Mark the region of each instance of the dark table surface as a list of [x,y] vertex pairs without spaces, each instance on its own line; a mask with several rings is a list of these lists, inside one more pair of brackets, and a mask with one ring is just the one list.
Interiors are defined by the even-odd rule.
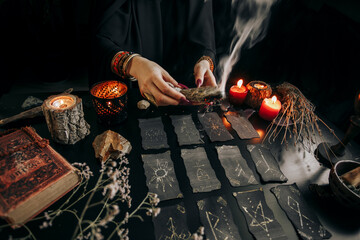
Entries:
[[[203,106],[151,107],[146,110],[137,110],[136,103],[141,97],[136,90],[130,89],[129,93],[128,110],[129,114],[127,120],[121,124],[109,127],[99,123],[92,105],[90,94],[86,92],[73,92],[83,99],[85,119],[91,126],[91,133],[84,139],[73,145],[62,145],[52,141],[44,117],[22,120],[6,125],[2,129],[26,126],[33,126],[42,137],[50,140],[51,146],[66,158],[70,163],[77,162],[86,162],[97,177],[100,169],[99,161],[95,158],[92,143],[95,137],[104,131],[110,129],[119,133],[131,142],[132,150],[128,157],[131,171],[130,178],[131,192],[134,207],[146,196],[148,190],[142,162],[141,154],[164,152],[170,149],[151,150],[144,151],[141,146],[141,139],[138,119],[156,117],[161,116],[167,136],[178,182],[184,198],[164,201],[160,203],[160,207],[174,205],[184,200],[189,228],[193,233],[201,224],[196,201],[211,196],[224,196],[228,203],[242,239],[253,239],[252,235],[249,233],[245,219],[237,204],[236,199],[231,195],[235,192],[263,187],[266,201],[289,239],[298,239],[294,228],[278,204],[274,195],[268,190],[280,183],[261,183],[249,153],[246,149],[246,144],[261,144],[268,123],[258,117],[257,113],[253,114],[249,119],[255,128],[261,135],[261,139],[241,140],[233,129],[227,128],[235,139],[225,142],[211,142],[202,128],[196,114],[205,110]],[[334,200],[325,201],[309,191],[308,185],[314,183],[322,185],[328,183],[329,169],[319,164],[313,153],[319,143],[325,141],[332,143],[337,143],[336,138],[321,124],[323,137],[318,137],[316,143],[306,143],[306,149],[301,145],[294,146],[290,144],[286,147],[278,142],[271,143],[265,142],[277,160],[282,171],[288,179],[287,184],[296,183],[311,209],[315,212],[323,226],[332,234],[332,239],[360,239],[360,222],[357,214],[350,210],[342,207]],[[200,131],[209,160],[221,184],[221,189],[205,193],[193,193],[185,169],[180,153],[180,148],[193,148],[194,146],[179,147],[169,116],[178,114],[192,114],[196,120],[195,124]],[[237,145],[260,184],[243,187],[232,187],[217,157],[215,146],[226,145]],[[50,228],[40,230],[41,221],[33,221],[27,224],[38,239],[69,239],[72,235],[76,221],[73,216],[65,214],[54,221],[54,225]],[[150,217],[144,217],[144,223],[137,219],[131,219],[129,225],[130,239],[155,239],[153,224]],[[0,101],[0,118],[8,117],[22,111],[21,104],[29,96],[25,95],[3,95]],[[27,235],[26,230],[22,229],[13,230],[7,228],[0,231],[0,239],[8,239],[10,235],[16,237]],[[358,145],[352,142],[347,147],[347,152],[345,158],[359,161],[360,149]],[[54,93],[32,95],[43,100]],[[343,133],[337,130],[331,123],[327,123],[341,139]],[[63,202],[62,198],[47,210],[55,209]],[[212,109],[222,116],[223,112],[216,106]],[[6,224],[2,220],[0,224]]]

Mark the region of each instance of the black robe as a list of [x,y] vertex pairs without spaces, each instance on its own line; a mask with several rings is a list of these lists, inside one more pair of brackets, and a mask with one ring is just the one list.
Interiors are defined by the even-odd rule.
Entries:
[[92,64],[89,77],[90,84],[100,81],[119,78],[111,72],[110,66],[112,58],[117,51],[129,51],[138,53],[147,58],[158,63],[174,77],[177,81],[190,86],[194,86],[193,69],[195,63],[201,56],[206,55],[211,57],[215,62],[215,44],[214,27],[211,0],[102,0],[97,3],[93,14],[92,31]]

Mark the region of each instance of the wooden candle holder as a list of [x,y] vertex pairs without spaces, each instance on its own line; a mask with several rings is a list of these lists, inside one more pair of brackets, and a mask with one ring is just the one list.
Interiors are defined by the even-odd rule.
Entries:
[[250,81],[246,86],[248,90],[248,92],[245,101],[246,104],[255,109],[259,109],[261,105],[263,100],[270,97],[272,93],[272,90],[270,85],[262,81]]
[[48,128],[51,134],[52,139],[56,142],[63,144],[74,144],[80,140],[86,137],[90,132],[90,126],[84,119],[83,107],[82,103],[82,99],[74,95],[66,93],[61,93],[63,94],[49,96],[44,102],[41,107],[45,117]]

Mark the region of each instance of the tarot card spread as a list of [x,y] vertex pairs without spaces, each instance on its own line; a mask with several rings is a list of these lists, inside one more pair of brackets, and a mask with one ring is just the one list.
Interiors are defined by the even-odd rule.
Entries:
[[234,193],[235,198],[236,198],[241,211],[244,213],[248,226],[250,232],[256,239],[260,240],[268,240],[275,239],[279,240],[288,239],[285,235],[283,230],[281,226],[275,218],[273,213],[266,203],[264,195],[262,188],[243,192]]
[[214,196],[209,198],[204,199],[197,202],[198,208],[199,208],[201,221],[205,228],[205,234],[208,239],[217,239],[236,240],[240,240],[241,238],[238,232],[237,226],[235,224],[232,217],[231,211],[226,201],[223,197],[219,196]]
[[199,114],[198,113],[198,117],[206,132],[212,142],[217,141],[225,141],[232,140],[233,138],[224,125],[221,119],[218,114],[214,112],[209,112],[211,113]]
[[178,182],[175,175],[173,163],[170,157],[170,150],[160,154],[154,154],[142,155],[142,159],[144,163],[144,166],[146,178],[146,183],[148,187],[150,192],[156,193],[161,201],[176,198],[181,198],[183,197],[179,189]]
[[227,120],[231,123],[232,128],[237,132],[238,136],[242,139],[247,139],[258,138],[260,137],[258,133],[254,128],[250,122],[250,121],[243,117],[236,115],[238,116],[230,115],[225,115]]
[[285,182],[288,180],[281,171],[277,162],[275,158],[272,154],[269,149],[263,146],[259,145],[248,145],[247,148],[251,155],[252,159],[254,162],[256,166],[256,168],[261,177],[261,179],[265,182]]
[[328,232],[320,223],[316,215],[311,211],[307,205],[305,200],[302,196],[296,184],[295,183],[291,185],[280,185],[271,189],[271,191],[276,197],[281,208],[283,209],[294,226],[301,239],[307,240],[308,239],[327,239],[331,237],[331,233]]
[[181,149],[181,155],[184,161],[186,169],[188,178],[189,177],[192,188],[194,193],[199,192],[207,192],[221,188],[221,184],[217,178],[214,171],[211,166],[206,154],[205,149],[201,147],[194,149]]
[[142,141],[142,145],[144,150],[153,149],[169,148],[169,146],[167,142],[167,138],[162,121],[161,122],[161,117],[156,117],[158,118],[144,119],[139,119],[139,126],[141,130]]
[[187,225],[186,215],[186,211],[184,207],[183,203],[172,206],[162,207],[159,215],[152,219],[154,224],[155,234],[157,240],[178,239],[190,239],[191,235]]
[[197,129],[192,119],[191,115],[174,115],[170,117],[173,125],[177,136],[178,141],[180,146],[194,144],[199,144],[203,143],[202,138],[201,140],[199,132]]
[[232,186],[237,187],[241,186],[245,186],[253,184],[258,184],[258,183],[253,174],[253,173],[246,163],[246,161],[241,154],[239,148],[236,146],[227,146],[217,146],[216,148],[218,155],[221,164],[225,170],[226,175],[230,182]]

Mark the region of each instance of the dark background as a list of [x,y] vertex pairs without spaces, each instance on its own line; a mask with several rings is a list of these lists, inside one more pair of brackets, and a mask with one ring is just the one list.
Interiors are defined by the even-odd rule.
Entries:
[[[285,81],[295,84],[317,107],[318,110],[343,130],[349,125],[349,117],[353,112],[353,101],[356,91],[360,89],[360,82],[358,78],[358,70],[360,51],[360,2],[347,0],[341,1],[304,0],[300,1],[280,0],[274,4],[267,34],[263,40],[250,49],[243,49],[240,59],[233,70],[230,80],[243,76],[247,81],[260,80],[272,83],[279,83]],[[85,74],[81,77],[86,78],[88,63],[90,55],[90,38],[89,34],[91,14],[91,10],[95,0],[0,0],[0,27],[1,37],[0,76],[2,84],[0,91],[0,96],[14,88],[21,87],[22,83],[58,82],[68,78],[79,69],[84,69]],[[231,0],[213,0],[218,57],[227,54],[232,37],[232,23],[236,14],[231,6]]]

